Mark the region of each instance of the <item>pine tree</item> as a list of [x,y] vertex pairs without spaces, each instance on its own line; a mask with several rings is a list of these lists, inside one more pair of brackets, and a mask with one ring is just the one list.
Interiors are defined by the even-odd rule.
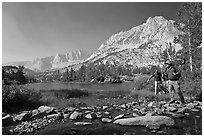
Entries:
[[177,14],[177,21],[175,24],[175,25],[178,29],[183,31],[185,34],[186,35],[181,35],[177,38],[174,41],[180,43],[183,47],[183,48],[182,52],[186,55],[184,55],[189,64],[189,65],[191,72],[192,72],[194,68],[200,68],[201,66],[202,54],[201,50],[202,36],[202,3],[200,2],[190,2],[186,3],[183,3]]

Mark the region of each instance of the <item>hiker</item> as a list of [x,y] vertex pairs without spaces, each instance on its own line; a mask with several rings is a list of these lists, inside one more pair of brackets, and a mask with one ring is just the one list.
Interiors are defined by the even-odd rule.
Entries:
[[164,64],[167,66],[164,71],[165,74],[166,72],[168,79],[168,90],[171,97],[171,101],[169,102],[171,102],[175,101],[174,96],[173,89],[177,94],[178,92],[179,98],[180,96],[181,103],[185,103],[183,95],[180,89],[180,85],[179,80],[181,76],[181,71],[173,65],[170,61],[166,61]]
[[163,87],[162,80],[162,74],[157,70],[153,73],[155,74],[153,74],[148,78],[147,82],[149,82],[154,76],[155,84],[155,95],[159,94],[158,93],[158,88],[159,88],[166,93],[166,91]]
[[162,72],[162,83],[164,88],[166,89],[166,93],[169,93],[168,89],[167,91],[168,87],[168,76],[166,72],[165,71],[166,68],[164,68]]

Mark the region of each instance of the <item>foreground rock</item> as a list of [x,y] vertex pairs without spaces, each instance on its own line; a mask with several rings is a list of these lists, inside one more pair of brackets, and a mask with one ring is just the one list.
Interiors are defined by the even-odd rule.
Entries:
[[82,119],[82,115],[83,116],[81,112],[75,111],[70,115],[70,118],[71,120]]
[[15,116],[14,119],[14,121],[20,121],[18,122],[29,120],[31,118],[32,114],[31,112],[27,111],[28,112],[24,112],[20,114]]
[[119,119],[113,122],[114,124],[125,125],[135,126],[135,125],[139,126],[137,125],[145,126],[151,129],[159,129],[161,125],[172,126],[175,124],[174,120],[172,118],[165,116],[152,116],[146,115],[148,116],[144,116],[132,118]]

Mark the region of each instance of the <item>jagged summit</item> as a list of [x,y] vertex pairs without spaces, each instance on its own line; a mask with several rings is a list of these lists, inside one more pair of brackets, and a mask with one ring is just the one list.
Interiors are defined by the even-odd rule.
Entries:
[[134,66],[141,67],[145,67],[151,65],[159,65],[159,57],[162,51],[164,51],[169,45],[169,43],[171,43],[173,48],[177,51],[181,49],[181,45],[173,43],[174,37],[175,37],[182,33],[174,27],[174,21],[172,20],[167,20],[163,17],[161,16],[157,16],[155,17],[149,17],[146,22],[127,31],[120,32],[116,34],[114,34],[101,45],[98,50],[87,59],[84,63],[88,63],[100,61],[109,62],[116,62],[121,65],[130,64]]
[[53,69],[57,69],[66,67],[70,65],[76,64],[82,61],[90,56],[91,54],[85,51],[81,50],[78,49],[78,50],[67,52],[69,53],[63,54],[58,53],[54,56],[47,57],[41,58],[37,58],[33,61],[15,62],[7,63],[2,65],[14,65],[16,66],[21,65],[25,66],[25,67],[35,71],[44,71]]

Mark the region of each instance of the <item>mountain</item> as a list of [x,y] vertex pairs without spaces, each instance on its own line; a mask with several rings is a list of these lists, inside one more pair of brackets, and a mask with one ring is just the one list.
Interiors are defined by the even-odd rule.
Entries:
[[93,53],[90,57],[83,62],[85,64],[101,62],[108,62],[112,64],[119,65],[133,65],[133,67],[146,67],[154,65],[161,65],[161,56],[162,52],[170,46],[177,51],[178,51],[182,48],[181,45],[177,44],[173,42],[174,38],[175,37],[183,33],[177,30],[174,26],[175,21],[171,20],[167,20],[161,16],[157,16],[155,17],[149,17],[145,23],[139,26],[134,27],[127,31],[117,33],[113,35],[101,45],[97,51]]
[[58,55],[42,58],[38,58],[33,61],[27,61],[17,62],[13,62],[2,64],[5,66],[12,65],[16,66],[21,65],[26,66],[24,67],[32,70],[38,72],[54,69],[58,69],[66,67],[70,65],[76,64],[83,61],[84,60],[88,58],[91,54],[85,51],[81,50],[74,50],[76,51],[72,51],[65,54],[56,54]]

